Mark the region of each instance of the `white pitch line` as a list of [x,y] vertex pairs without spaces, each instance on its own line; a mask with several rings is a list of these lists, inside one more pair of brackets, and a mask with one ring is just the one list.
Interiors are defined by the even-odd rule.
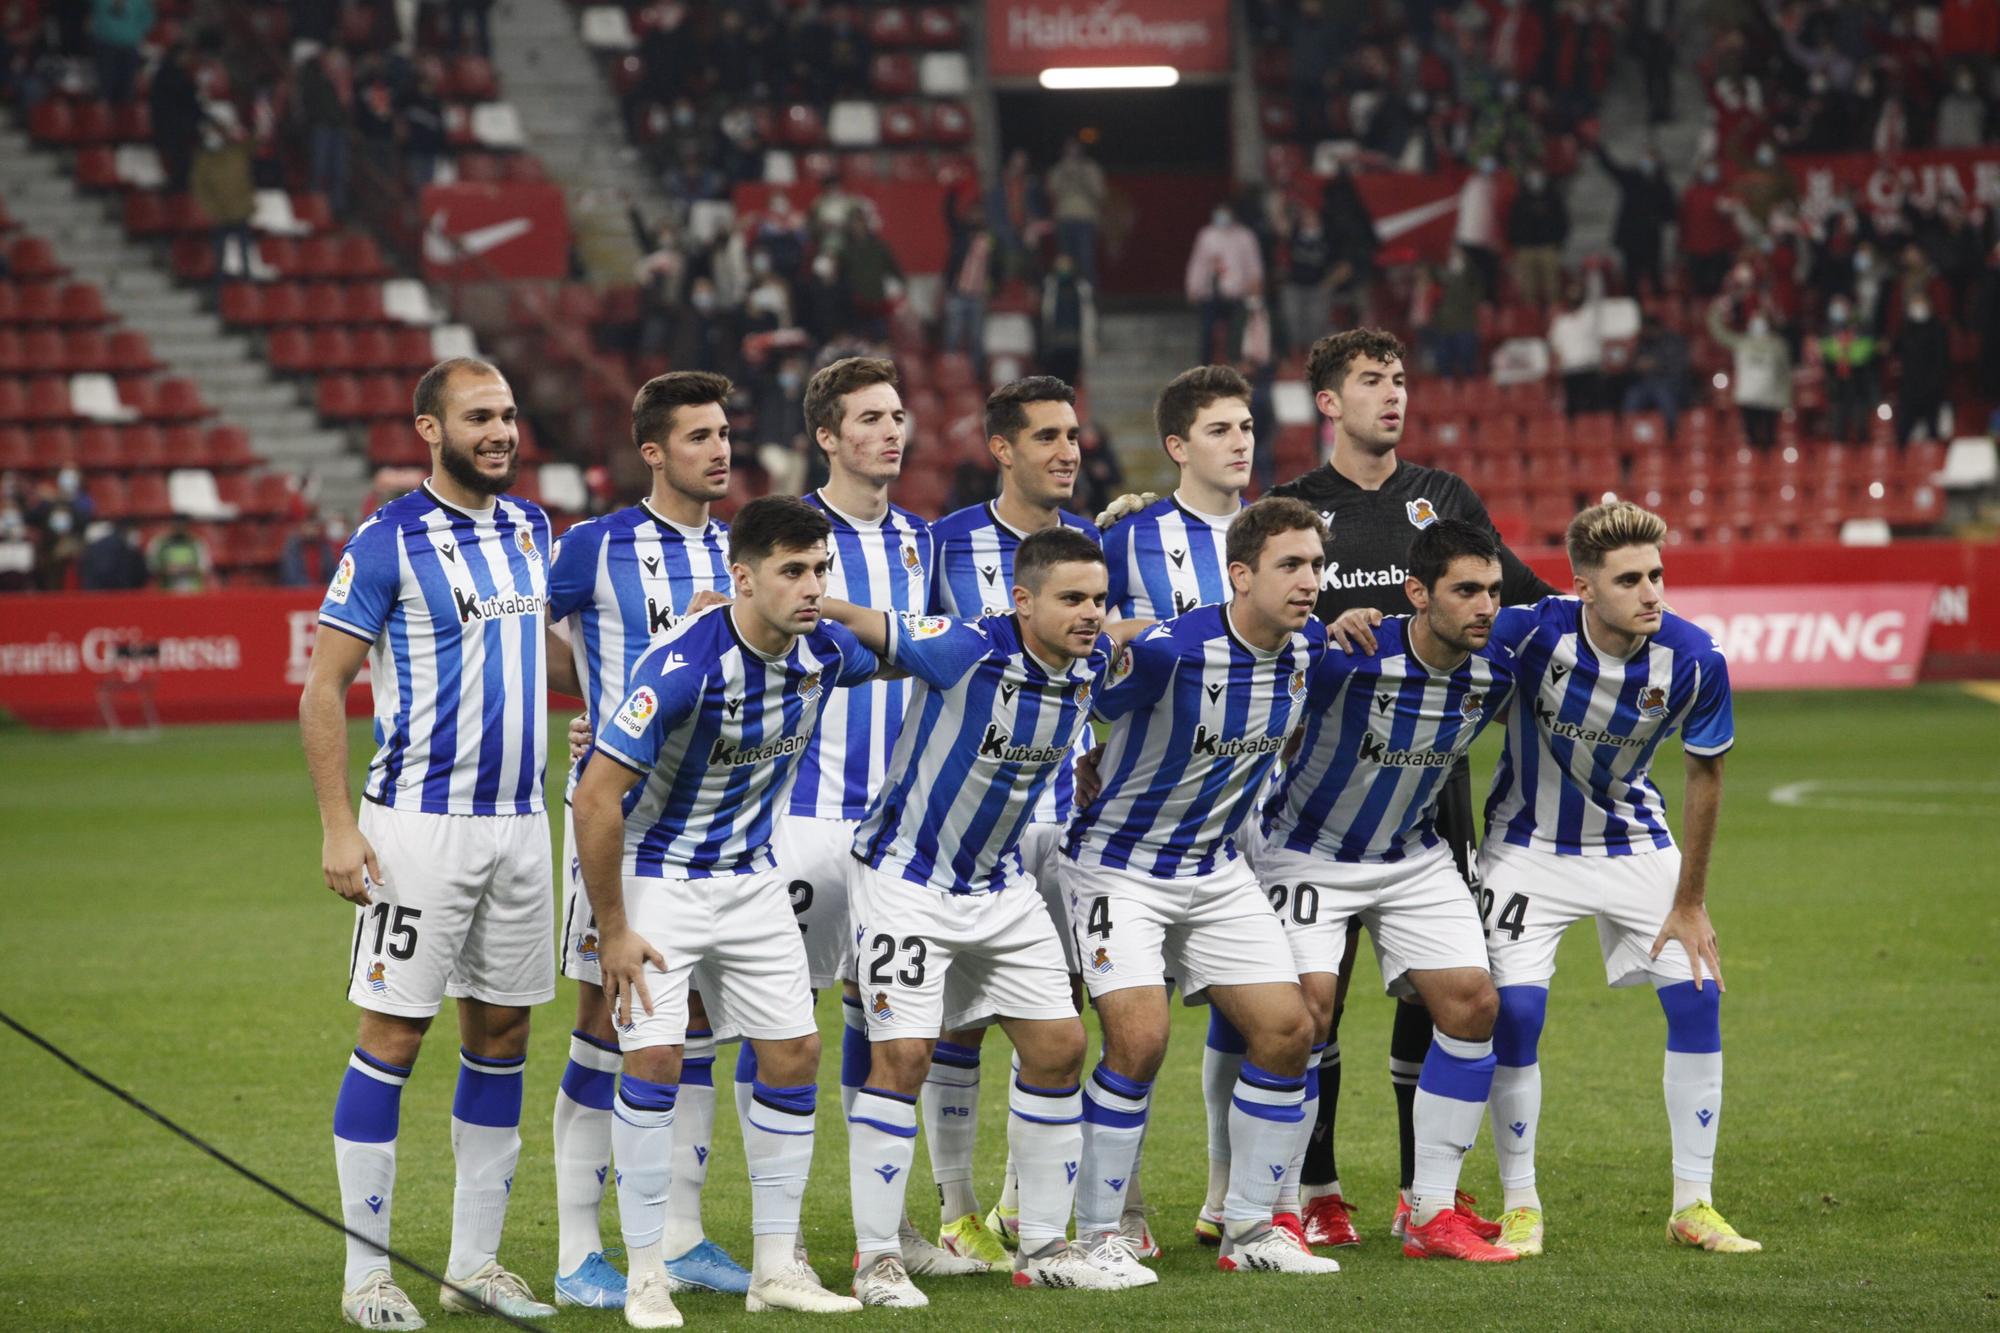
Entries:
[[[1790,808],[1880,814],[1918,814],[1958,816],[1990,809],[1991,802],[1975,798],[2000,796],[2000,782],[1888,781],[1877,779],[1813,780],[1783,784],[1769,791],[1771,803]],[[1954,796],[1967,799],[1955,801],[1913,800],[1905,796]]]

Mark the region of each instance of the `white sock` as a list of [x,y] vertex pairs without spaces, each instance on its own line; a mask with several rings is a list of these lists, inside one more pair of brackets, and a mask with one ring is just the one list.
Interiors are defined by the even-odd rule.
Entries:
[[980,1076],[980,1048],[939,1041],[935,1046],[929,1073],[920,1096],[920,1109],[934,1180],[939,1190],[941,1222],[947,1224],[979,1210],[972,1184]]
[[799,1233],[802,1196],[810,1173],[815,1138],[816,1086],[810,1083],[776,1089],[759,1080],[753,1084],[753,1095],[744,1130],[745,1154],[752,1186],[753,1274],[759,1278],[772,1276],[793,1262],[793,1246]]
[[519,1126],[525,1058],[490,1059],[462,1051],[460,1072],[453,1108],[451,1136],[456,1169],[451,1250],[446,1272],[448,1278],[466,1278],[496,1260],[520,1148]]
[[1149,1109],[1151,1083],[1126,1078],[1099,1064],[1083,1085],[1081,1161],[1075,1201],[1076,1237],[1083,1242],[1118,1229],[1125,1191]]
[[[1018,1174],[1012,1150],[1010,1145],[1003,1172],[1003,1185],[997,1207],[1002,1210],[1018,1211],[1019,1201],[1019,1187]],[[1010,1056],[1010,1084],[1019,1079],[1021,1069],[1018,1051]]]
[[1723,1090],[1723,1053],[1671,1051],[1666,1052],[1663,1085],[1670,1126],[1674,1183],[1674,1212],[1704,1198],[1712,1202],[1712,1182]]
[[1269,1227],[1282,1178],[1293,1156],[1302,1116],[1304,1077],[1289,1078],[1269,1073],[1245,1059],[1234,1090],[1230,1109],[1231,1169],[1223,1210],[1225,1235],[1233,1241],[1245,1240]]
[[672,1173],[676,1085],[655,1083],[624,1074],[613,1110],[612,1141],[616,1165],[617,1201],[622,1233],[630,1261],[628,1279],[634,1287],[649,1270],[663,1274],[661,1238]]
[[[1274,1208],[1276,1213],[1300,1214],[1301,1210],[1301,1176],[1303,1160],[1316,1120],[1316,1112],[1320,1094],[1319,1065],[1324,1049],[1324,1044],[1314,1047],[1309,1057],[1305,1074],[1304,1098],[1301,1105],[1301,1120],[1293,1153],[1284,1176]],[[1213,1162],[1211,1158],[1211,1185],[1213,1174]]]
[[872,1088],[858,1088],[848,1119],[850,1194],[856,1241],[856,1252],[863,1268],[879,1254],[900,1254],[899,1231],[904,1209],[909,1170],[914,1159],[917,1115],[915,1099]]
[[672,1173],[674,1187],[668,1197],[661,1246],[663,1254],[670,1259],[684,1255],[701,1242],[705,1235],[702,1217],[703,1192],[709,1167],[716,1103],[712,1072],[716,1049],[712,1034],[702,1030],[687,1033],[680,1084],[675,1109]]
[[556,1093],[553,1122],[553,1157],[558,1218],[558,1272],[571,1273],[593,1253],[603,1250],[600,1214],[610,1160],[612,1108],[621,1058],[615,1047],[606,1048],[579,1031],[571,1036],[569,1061]]
[[1541,1102],[1541,1076],[1538,1062],[1522,1066],[1496,1065],[1492,1082],[1489,1105],[1498,1168],[1503,1190],[1503,1211],[1542,1207],[1536,1187],[1535,1142]]
[[1424,1225],[1453,1206],[1464,1156],[1474,1142],[1492,1084],[1495,1065],[1491,1040],[1465,1041],[1435,1031],[1432,1045],[1423,1063],[1413,1108],[1415,1151],[1413,1180],[1409,1195],[1414,1225]]
[[1019,1232],[1021,1252],[1030,1254],[1065,1238],[1075,1193],[1082,1148],[1082,1097],[1078,1086],[1056,1089],[1031,1088],[1016,1079],[1010,1084],[1009,1151],[1022,1184],[1020,1192]]
[[1229,1114],[1232,1095],[1244,1057],[1241,1038],[1216,1011],[1211,1013],[1209,1030],[1202,1052],[1201,1081],[1207,1128],[1208,1184],[1204,1207],[1210,1214],[1219,1214],[1227,1191],[1230,1155],[1229,1138]]
[[400,1097],[411,1070],[388,1064],[357,1049],[350,1058],[337,1100],[334,1115],[334,1148],[345,1224],[364,1239],[347,1238],[344,1288],[352,1291],[373,1272],[386,1272],[395,1176]]
[[865,1015],[859,998],[842,994],[843,1025],[840,1076],[840,1097],[843,1122],[851,1117],[854,1100],[861,1087],[866,1085],[872,1068],[872,1056],[867,1036]]
[[1144,1207],[1143,1168],[1146,1142],[1150,1124],[1149,1120],[1141,1127],[1139,1141],[1135,1152],[1131,1173],[1126,1186],[1123,1213],[1142,1211]]

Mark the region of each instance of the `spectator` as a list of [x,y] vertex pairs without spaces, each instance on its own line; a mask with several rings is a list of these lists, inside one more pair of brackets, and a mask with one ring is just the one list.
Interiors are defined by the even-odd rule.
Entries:
[[177,594],[196,593],[208,590],[211,581],[212,560],[206,543],[194,534],[185,519],[176,518],[169,530],[154,541],[148,557],[155,584],[160,590]]
[[1639,0],[1633,48],[1642,68],[1649,121],[1656,126],[1673,120],[1673,87],[1676,56],[1682,35],[1679,26],[1680,0]]
[[[1196,360],[1200,364],[1234,360],[1233,351],[1240,336],[1245,298],[1262,292],[1264,278],[1260,248],[1255,233],[1238,221],[1230,204],[1217,204],[1208,223],[1197,235],[1186,267],[1185,288],[1188,299],[1199,310],[1200,328]],[[1227,334],[1229,351],[1219,355],[1214,348],[1218,327]]]
[[310,182],[313,190],[325,195],[335,216],[345,216],[349,185],[349,112],[344,88],[344,62],[337,49],[330,48],[302,61],[297,84],[299,115],[307,133],[310,161]]
[[1320,220],[1326,236],[1331,267],[1328,275],[1329,295],[1333,308],[1327,312],[1331,320],[1337,311],[1344,311],[1352,324],[1364,325],[1373,321],[1372,289],[1377,270],[1376,257],[1381,243],[1371,215],[1346,162],[1342,162],[1324,187],[1320,203]]
[[[679,241],[678,229],[671,220],[663,220],[653,234],[652,242],[635,268],[634,276],[641,288],[639,348],[642,355],[657,355],[664,350],[670,338],[675,311],[680,305],[688,271],[688,264]],[[634,231],[644,245],[646,227],[635,208],[629,214]]]
[[788,283],[796,283],[802,276],[809,244],[809,237],[804,219],[787,195],[781,191],[773,193],[755,227],[755,243],[758,249],[769,255],[774,272]]
[[1974,296],[1971,319],[1972,329],[1978,338],[1979,354],[1977,381],[1982,387],[1983,396],[1990,400],[1996,392],[2000,392],[2000,245],[1996,245],[1989,254]]
[[993,289],[999,258],[991,233],[984,225],[975,225],[968,234],[946,277],[948,284],[945,297],[942,342],[944,350],[964,352],[971,357],[980,378],[984,379],[984,334],[987,306]]
[[1627,415],[1654,410],[1661,414],[1667,435],[1671,439],[1676,434],[1678,417],[1685,408],[1688,394],[1690,350],[1686,339],[1650,313],[1643,316],[1632,363],[1633,381],[1626,391],[1620,408]]
[[446,0],[446,27],[449,49],[456,54],[468,51],[483,57],[491,58],[491,40],[490,15],[494,0]]
[[1076,486],[1076,507],[1079,512],[1098,513],[1108,507],[1112,499],[1126,490],[1117,454],[1101,424],[1094,418],[1083,423],[1079,433],[1080,466]]
[[148,581],[148,568],[145,554],[138,544],[136,530],[131,523],[122,520],[94,522],[86,533],[88,540],[79,558],[79,584],[85,590],[123,591],[143,589]]
[[1070,255],[1059,254],[1043,286],[1039,335],[1039,360],[1044,371],[1075,386],[1082,384],[1086,358],[1094,346],[1096,317],[1093,285],[1082,277]]
[[1779,159],[1775,148],[1769,141],[1758,145],[1751,165],[1737,176],[1733,184],[1733,195],[1740,205],[1740,214],[1755,230],[1762,230],[1773,209],[1797,200],[1797,186]]
[[887,336],[887,321],[892,301],[902,292],[903,273],[893,253],[872,227],[865,211],[858,208],[850,211],[838,262],[851,316],[859,333],[878,341]]
[[92,35],[96,48],[99,97],[116,104],[128,102],[142,59],[139,48],[153,26],[155,16],[152,0],[94,0],[92,11]]
[[1689,283],[1697,296],[1712,297],[1718,293],[1738,239],[1736,227],[1724,204],[1728,201],[1717,164],[1711,159],[1700,166],[1695,180],[1684,190],[1680,199],[1678,245],[1686,261]]
[[1792,360],[1784,339],[1773,330],[1769,316],[1761,306],[1752,309],[1745,332],[1733,332],[1723,321],[1728,298],[1720,298],[1709,308],[1708,325],[1711,336],[1733,354],[1732,390],[1741,418],[1746,439],[1763,449],[1775,445],[1777,422],[1792,403]]
[[1523,187],[1508,209],[1507,238],[1512,249],[1515,284],[1519,298],[1547,308],[1560,297],[1562,282],[1561,252],[1569,233],[1568,207],[1541,167],[1532,167],[1525,173]]
[[153,75],[147,93],[154,145],[162,164],[167,194],[185,193],[202,114],[193,68],[193,55],[184,43],[171,48]]
[[1441,273],[1430,275],[1437,286],[1437,301],[1422,335],[1430,351],[1435,371],[1445,379],[1475,378],[1480,372],[1479,309],[1486,293],[1477,270],[1473,268],[1462,247],[1454,246]]
[[1552,319],[1547,337],[1556,368],[1562,379],[1566,412],[1571,417],[1601,409],[1602,371],[1604,342],[1598,302],[1588,296],[1582,283],[1572,279],[1566,292],[1565,309],[1558,311]]
[[1048,227],[1046,205],[1024,149],[1014,149],[987,196],[987,220],[1001,251],[1004,275],[1009,280],[1021,279],[1033,269],[1033,255]]
[[196,204],[214,225],[215,277],[218,285],[230,276],[250,278],[255,270],[255,247],[249,223],[256,207],[250,145],[232,105],[227,102],[216,102],[209,106],[201,132],[201,147],[191,168],[190,187]]
[[1287,242],[1283,284],[1280,290],[1281,332],[1287,352],[1307,348],[1328,328],[1332,248],[1319,215],[1315,210],[1299,209]]
[[[759,444],[756,458],[778,492],[800,494],[823,483],[827,475],[824,452],[809,445],[800,406],[808,371],[807,359],[796,353],[787,353],[779,360],[776,371],[759,376],[753,400]],[[923,423],[935,428],[937,423]]]
[[1046,189],[1054,219],[1059,252],[1073,257],[1080,278],[1094,287],[1097,277],[1097,242],[1108,187],[1102,167],[1088,157],[1080,140],[1072,139],[1065,143],[1060,161],[1047,173]]
[[30,591],[36,586],[35,567],[37,546],[22,509],[9,497],[0,501],[0,592]]
[[1661,268],[1663,231],[1676,215],[1676,196],[1655,148],[1648,143],[1637,166],[1622,166],[1608,154],[1601,141],[1593,137],[1591,147],[1596,159],[1618,186],[1620,200],[1613,231],[1613,244],[1622,257],[1627,291],[1636,296],[1641,293],[1642,283],[1654,295],[1665,291]]
[[1950,360],[1949,333],[1942,320],[1937,317],[1928,294],[1918,291],[1908,296],[1892,346],[1900,374],[1895,414],[1897,444],[1905,445],[1920,427],[1928,439],[1944,440],[1948,430],[1945,408]]
[[414,78],[407,81],[399,95],[397,106],[398,133],[401,143],[405,179],[413,190],[420,191],[434,180],[438,160],[447,150],[444,110],[437,88],[438,79],[434,61],[418,62]]
[[324,518],[309,516],[299,522],[287,536],[279,561],[279,583],[288,587],[321,587],[327,584],[335,571],[341,545],[352,526],[338,516]]
[[1853,443],[1862,438],[1879,399],[1877,366],[1880,344],[1872,333],[1856,326],[1852,301],[1844,295],[1834,297],[1827,306],[1827,333],[1811,344],[1824,371],[1827,402],[1826,436],[1842,442]]
[[1461,188],[1454,240],[1478,271],[1484,291],[1498,292],[1501,278],[1499,249],[1501,233],[1498,209],[1497,161],[1488,155],[1480,159],[1474,172],[1466,178]]
[[79,475],[75,468],[64,468],[54,482],[43,481],[26,515],[26,522],[36,540],[35,569],[37,587],[44,591],[57,591],[67,586],[70,572],[82,549],[82,536],[93,514],[93,507],[81,488]]

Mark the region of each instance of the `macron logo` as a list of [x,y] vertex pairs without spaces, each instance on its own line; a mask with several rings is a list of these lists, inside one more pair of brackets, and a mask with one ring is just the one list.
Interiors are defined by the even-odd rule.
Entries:
[[1078,1169],[1078,1163],[1074,1161],[1066,1161],[1065,1166],[1067,1183],[1074,1183]]
[[885,1184],[891,1184],[901,1170],[898,1166],[885,1165],[874,1168],[874,1172],[883,1178]]
[[1509,1124],[1509,1129],[1516,1135],[1517,1139],[1524,1137],[1527,1126],[1524,1121],[1516,1121]]
[[1281,1181],[1286,1168],[1284,1164],[1270,1164],[1269,1168],[1274,1182]]
[[1714,1116],[1714,1112],[1709,1109],[1703,1109],[1696,1111],[1697,1118],[1703,1128],[1707,1128]]
[[709,1154],[709,1148],[705,1145],[698,1145],[695,1149],[695,1153],[699,1164],[705,1165],[706,1159]]
[[372,1213],[379,1214],[385,1201],[381,1195],[371,1195],[365,1201]]

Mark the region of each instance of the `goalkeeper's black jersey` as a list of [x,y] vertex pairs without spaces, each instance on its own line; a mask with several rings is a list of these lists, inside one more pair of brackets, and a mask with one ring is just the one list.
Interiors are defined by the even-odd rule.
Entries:
[[[1378,490],[1363,490],[1327,464],[1274,489],[1273,494],[1299,498],[1312,506],[1327,521],[1332,537],[1327,575],[1314,611],[1325,622],[1354,607],[1372,607],[1387,615],[1407,614],[1412,609],[1404,591],[1409,547],[1417,532],[1436,518],[1462,518],[1493,532],[1491,519],[1475,491],[1453,473],[1400,461],[1395,470]],[[1502,543],[1503,604],[1524,604],[1556,592]]]

